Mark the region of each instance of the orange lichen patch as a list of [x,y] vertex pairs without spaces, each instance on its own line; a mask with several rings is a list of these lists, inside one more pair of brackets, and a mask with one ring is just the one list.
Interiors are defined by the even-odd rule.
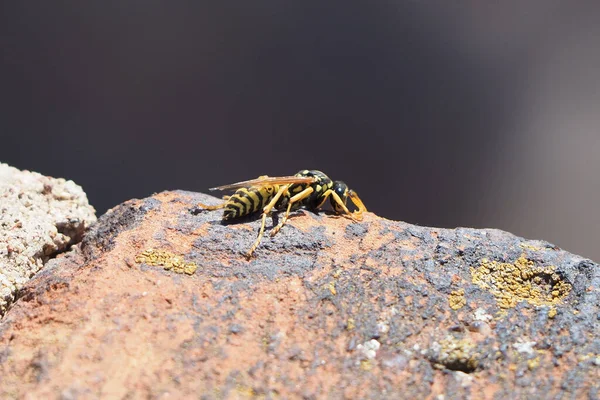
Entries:
[[524,301],[535,306],[554,306],[561,302],[571,292],[571,285],[563,280],[556,272],[556,266],[544,266],[536,267],[533,261],[522,256],[513,263],[503,263],[483,259],[479,267],[471,267],[472,282],[476,284],[483,289],[490,291],[496,299],[498,306],[505,309],[514,307],[520,302]]
[[138,263],[144,263],[153,266],[161,266],[166,270],[171,270],[176,273],[190,275],[194,274],[198,267],[194,262],[185,262],[182,256],[173,254],[173,253],[163,250],[147,249],[136,255],[135,260]]
[[465,292],[463,288],[459,289],[451,292],[448,299],[450,307],[454,310],[458,310],[466,305]]

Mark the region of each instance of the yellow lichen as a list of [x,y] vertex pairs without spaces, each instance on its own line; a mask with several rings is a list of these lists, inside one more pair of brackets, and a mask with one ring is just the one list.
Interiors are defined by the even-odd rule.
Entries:
[[454,370],[458,370],[468,372],[476,370],[480,365],[482,357],[476,348],[475,344],[469,338],[459,339],[450,336],[433,345],[432,359],[435,363],[435,366]]
[[348,318],[346,325],[346,329],[350,331],[354,329],[355,327],[355,320],[352,318]]
[[368,371],[372,370],[374,366],[373,364],[373,360],[367,359],[360,361],[360,368],[364,371]]
[[190,275],[194,274],[197,269],[197,265],[192,262],[185,262],[182,256],[176,255],[170,252],[162,250],[156,250],[149,248],[136,255],[135,260],[138,263],[144,263],[153,266],[161,266],[166,270],[171,270],[176,273],[182,274],[184,273]]
[[590,360],[596,366],[600,366],[600,355],[599,355],[595,353],[586,353],[588,354],[583,354],[578,356],[577,358],[578,362],[582,362]]
[[335,281],[334,283],[333,281],[328,284],[328,288],[330,292],[332,295],[336,295],[337,293],[335,286]]
[[256,393],[252,387],[239,384],[235,387],[237,392],[241,397],[244,397],[255,398],[257,394]]
[[528,369],[531,371],[539,367],[540,363],[540,359],[539,356],[535,357],[535,358],[527,360]]
[[[556,266],[536,266],[533,261],[522,256],[513,263],[503,263],[483,259],[479,267],[471,267],[472,282],[493,294],[497,301],[498,306],[505,309],[514,307],[520,302],[525,301],[534,306],[548,306],[553,307],[564,299],[570,293],[571,285],[563,280],[556,272]],[[556,313],[551,310],[549,316],[551,319]]]
[[337,291],[335,285],[335,281],[330,281],[330,282],[323,285],[322,284],[322,289],[327,290],[333,295],[335,296],[337,293]]
[[530,245],[532,244],[521,242],[519,245],[521,248],[533,251],[540,251],[543,249],[541,248],[536,246]]
[[457,310],[461,308],[466,305],[466,300],[464,296],[465,292],[463,288],[459,289],[451,292],[449,296],[449,303],[450,307],[454,310]]

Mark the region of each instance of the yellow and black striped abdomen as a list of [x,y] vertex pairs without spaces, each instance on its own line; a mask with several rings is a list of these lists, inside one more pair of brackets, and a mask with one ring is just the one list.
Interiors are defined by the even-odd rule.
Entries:
[[243,188],[239,189],[228,199],[224,209],[223,220],[228,220],[246,216],[263,209],[272,198],[278,189],[278,185],[267,185],[269,186]]

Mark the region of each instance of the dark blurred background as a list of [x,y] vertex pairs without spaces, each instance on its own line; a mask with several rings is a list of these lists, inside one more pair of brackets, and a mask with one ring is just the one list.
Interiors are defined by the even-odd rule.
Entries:
[[110,2],[2,2],[0,6],[0,161],[53,176],[69,178],[82,185],[99,214],[127,199],[169,189],[204,191],[210,187],[264,175],[288,175],[305,168],[322,170],[334,179],[342,179],[358,192],[370,210],[386,218],[439,227],[495,227],[529,238],[545,239],[574,252],[599,261],[600,139],[600,52],[598,48],[600,4],[540,0],[527,2],[448,2],[347,0],[336,4],[320,1],[130,1]]

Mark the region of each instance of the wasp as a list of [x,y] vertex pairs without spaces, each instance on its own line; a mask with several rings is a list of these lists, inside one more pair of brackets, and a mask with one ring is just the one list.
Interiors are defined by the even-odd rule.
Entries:
[[[292,176],[270,177],[265,175],[254,179],[213,188],[209,190],[222,190],[237,189],[233,195],[223,197],[224,203],[213,206],[198,203],[199,207],[209,210],[224,209],[222,220],[228,221],[262,211],[262,221],[258,236],[251,248],[245,255],[250,258],[259,245],[264,234],[266,218],[275,209],[280,211],[286,209],[285,213],[278,225],[273,228],[270,234],[272,236],[276,235],[286,223],[292,210],[302,207],[315,212],[322,207],[328,198],[335,213],[348,217],[356,221],[362,220],[362,216],[367,210],[357,193],[352,190],[342,181],[333,181],[321,171],[315,170],[302,170]],[[345,206],[349,198],[357,209],[352,212]]]

